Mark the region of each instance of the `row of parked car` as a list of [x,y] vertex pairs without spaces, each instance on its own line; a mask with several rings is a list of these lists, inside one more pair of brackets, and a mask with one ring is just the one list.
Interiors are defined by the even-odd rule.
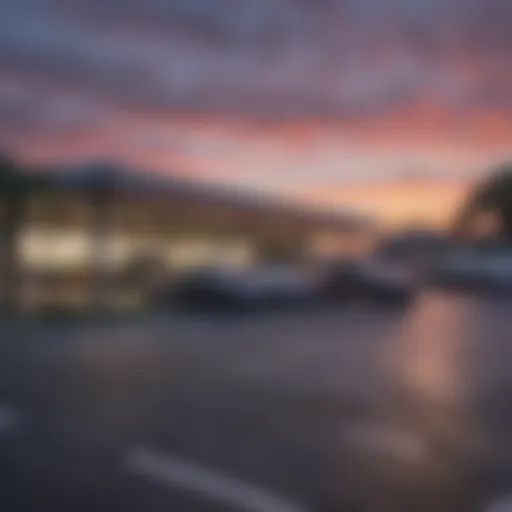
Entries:
[[413,299],[415,291],[415,282],[412,275],[403,268],[367,259],[356,261],[337,263],[314,273],[307,273],[300,269],[282,266],[268,266],[241,270],[218,268],[208,268],[196,270],[183,275],[161,289],[155,294],[154,299],[157,305],[188,309],[216,311],[254,311],[309,307],[335,301],[357,300],[371,300],[404,307]]
[[315,306],[331,302],[358,300],[374,302],[406,308],[414,299],[421,287],[432,286],[471,292],[512,293],[512,248],[505,248],[453,245],[425,255],[426,257],[404,258],[402,252],[390,250],[390,244],[384,244],[372,253],[362,258],[336,262],[317,270],[313,273],[289,266],[261,266],[248,269],[202,268],[185,274],[162,287],[153,297],[155,304],[159,306],[216,311],[250,311],[273,310]]

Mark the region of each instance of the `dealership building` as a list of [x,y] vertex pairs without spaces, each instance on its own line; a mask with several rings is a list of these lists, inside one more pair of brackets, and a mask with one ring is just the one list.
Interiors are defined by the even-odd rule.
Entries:
[[244,266],[267,262],[302,263],[356,249],[373,232],[369,221],[353,214],[334,212],[219,186],[206,185],[160,174],[130,170],[107,164],[91,164],[50,172],[50,187],[31,199],[19,240],[19,256],[22,263],[26,296],[34,302],[44,293],[67,303],[79,303],[85,301],[91,280],[101,278],[112,294],[131,300],[153,284],[187,268],[207,265]]

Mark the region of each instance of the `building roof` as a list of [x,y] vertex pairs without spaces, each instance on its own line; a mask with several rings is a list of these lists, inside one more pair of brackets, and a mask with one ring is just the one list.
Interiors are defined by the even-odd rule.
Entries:
[[317,207],[291,202],[278,197],[248,192],[224,186],[205,184],[171,175],[131,169],[108,163],[91,163],[60,168],[49,173],[52,185],[61,189],[78,190],[128,192],[145,197],[176,198],[213,205],[228,205],[245,212],[256,212],[260,214],[276,215],[333,229],[355,230],[372,227],[372,223],[369,218],[350,212],[340,212],[325,208]]

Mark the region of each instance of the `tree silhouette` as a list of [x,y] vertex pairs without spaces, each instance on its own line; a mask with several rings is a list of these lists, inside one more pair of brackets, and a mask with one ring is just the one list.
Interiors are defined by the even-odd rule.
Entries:
[[18,162],[6,155],[0,155],[0,199],[1,211],[0,240],[0,310],[5,314],[14,313],[19,305],[19,294],[20,260],[17,248],[18,239],[25,217],[27,203],[30,196],[35,192],[45,186],[46,180],[43,174],[29,172]]

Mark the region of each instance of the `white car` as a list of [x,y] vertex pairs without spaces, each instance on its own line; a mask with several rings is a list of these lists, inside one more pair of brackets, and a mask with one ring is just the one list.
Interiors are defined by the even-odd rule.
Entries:
[[434,269],[435,280],[441,284],[452,285],[459,287],[478,290],[495,290],[512,291],[512,251],[510,254],[503,252],[487,250],[486,251],[466,249],[457,251],[445,257]]
[[482,267],[483,279],[487,280],[487,281],[491,287],[512,291],[512,255],[488,254],[483,258]]

